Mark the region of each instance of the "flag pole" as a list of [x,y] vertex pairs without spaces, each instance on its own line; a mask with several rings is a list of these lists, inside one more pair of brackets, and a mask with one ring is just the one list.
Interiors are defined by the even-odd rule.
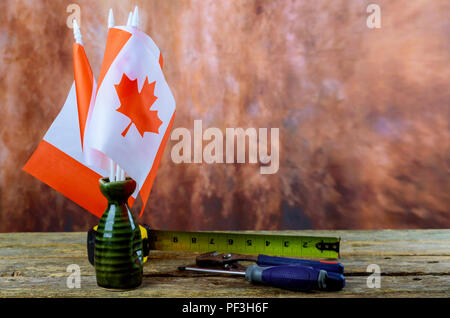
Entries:
[[112,8],[109,9],[108,22],[108,29],[114,27],[114,17]]
[[121,181],[120,178],[120,171],[121,169],[119,165],[117,164],[116,164],[115,179],[115,181]]
[[[134,13],[130,11],[127,22],[127,26],[138,27],[139,25],[139,21],[138,6],[136,6],[134,10]],[[125,171],[118,165],[114,165],[116,166],[111,168],[115,169],[115,177],[114,175],[115,181],[124,181],[125,179]],[[111,15],[112,17],[112,9],[110,9],[110,15],[108,19],[108,23],[109,27],[111,27],[110,20]]]
[[111,159],[109,159],[109,178],[110,182],[114,182],[115,180],[115,166],[114,168],[115,164],[114,161]]
[[[110,178],[110,182],[117,181],[124,181],[125,179],[125,171],[111,159],[110,160],[110,171],[109,176]],[[130,12],[128,18],[127,22],[127,26],[138,27],[139,27],[139,13],[138,6],[135,6],[134,12]],[[109,10],[108,21],[108,28],[114,27],[114,21],[113,10],[111,9]]]
[[136,28],[140,27],[139,26],[139,15],[138,6],[135,6],[134,12],[133,14],[132,21],[131,25]]
[[127,22],[127,26],[131,26],[132,22],[133,14],[134,13],[130,11],[129,14]]
[[73,19],[73,29],[75,42],[81,45],[83,45],[82,40],[81,32],[77,22],[76,19]]
[[[112,182],[116,181],[116,164],[110,157],[109,160],[109,178],[110,182]],[[112,8],[109,9],[108,20],[108,29],[114,27],[114,17]]]

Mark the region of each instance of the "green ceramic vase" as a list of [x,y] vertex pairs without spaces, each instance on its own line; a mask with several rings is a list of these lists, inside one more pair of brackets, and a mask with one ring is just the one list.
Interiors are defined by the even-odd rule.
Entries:
[[141,285],[143,273],[143,245],[140,230],[128,206],[127,201],[136,188],[136,182],[129,177],[125,181],[109,182],[109,178],[103,178],[99,180],[101,191],[108,201],[108,206],[100,220],[97,231],[95,246],[95,254],[94,263],[98,285],[103,288],[124,290],[136,288]]

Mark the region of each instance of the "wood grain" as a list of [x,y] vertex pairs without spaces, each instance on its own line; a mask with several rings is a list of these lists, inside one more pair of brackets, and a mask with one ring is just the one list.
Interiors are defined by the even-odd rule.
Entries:
[[[341,292],[323,292],[299,293],[274,288],[251,285],[244,278],[181,272],[177,270],[178,266],[193,264],[196,254],[158,251],[151,251],[151,261],[145,265],[143,285],[135,290],[124,292],[112,292],[97,287],[94,268],[88,263],[86,249],[86,233],[22,233],[0,234],[0,297],[206,297],[398,297],[450,297],[450,230],[427,230],[393,231],[295,231],[273,232],[287,234],[340,236],[342,240],[342,249],[340,262],[344,264],[347,285]],[[81,289],[68,289],[66,283],[69,274],[65,270],[69,264],[79,264],[81,271]],[[365,271],[369,264],[378,264],[381,269],[381,288],[368,288],[366,282],[369,274]]]

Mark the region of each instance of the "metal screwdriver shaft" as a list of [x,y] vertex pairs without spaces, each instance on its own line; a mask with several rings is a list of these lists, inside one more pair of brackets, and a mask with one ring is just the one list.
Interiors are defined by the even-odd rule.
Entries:
[[236,275],[245,276],[245,272],[235,271],[224,270],[208,269],[203,268],[187,267],[179,267],[179,270],[182,271],[186,270],[189,271],[193,271],[209,273],[222,274],[227,274]]

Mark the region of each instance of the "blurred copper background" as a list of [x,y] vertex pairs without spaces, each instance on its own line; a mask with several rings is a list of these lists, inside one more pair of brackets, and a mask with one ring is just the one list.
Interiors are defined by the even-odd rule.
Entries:
[[[178,104],[174,127],[185,127],[193,131],[193,120],[202,119],[204,130],[208,127],[280,128],[280,169],[276,175],[260,175],[258,164],[174,164],[169,157],[174,141],[169,141],[142,221],[156,228],[193,230],[278,229],[365,229],[398,228],[450,228],[449,144],[450,2],[446,0],[383,1],[337,0],[260,1],[252,0],[213,1],[206,0],[102,1],[8,1],[0,1],[0,231],[84,231],[97,222],[96,218],[49,187],[21,170],[61,108],[73,80],[72,61],[72,30],[66,26],[68,4],[77,3],[81,9],[81,28],[85,45],[94,73],[98,76],[105,42],[108,8],[113,7],[117,24],[124,24],[129,11],[140,5],[142,28],[156,41],[164,56],[166,77]],[[381,6],[381,29],[368,29],[366,6],[375,2]],[[139,201],[132,210],[138,212],[140,205]]]

